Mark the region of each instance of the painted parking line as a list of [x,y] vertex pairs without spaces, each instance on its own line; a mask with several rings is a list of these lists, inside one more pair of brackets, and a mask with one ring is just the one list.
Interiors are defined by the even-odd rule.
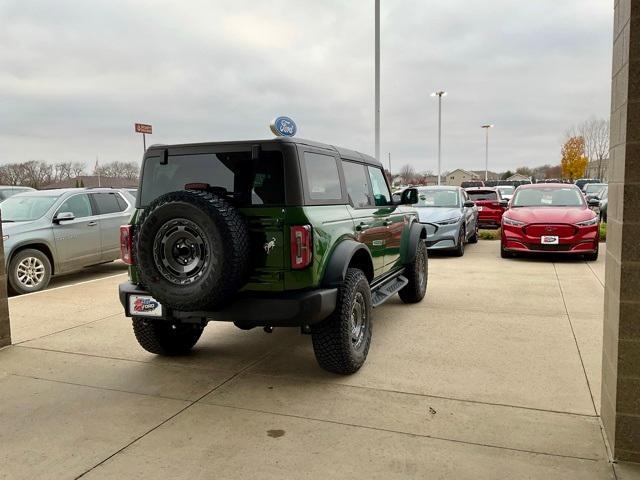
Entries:
[[116,274],[94,279],[61,286],[47,289],[35,292],[9,297],[9,300],[17,299],[39,294],[45,293],[61,289],[72,287],[104,280],[122,276],[128,275],[126,271],[125,273]]

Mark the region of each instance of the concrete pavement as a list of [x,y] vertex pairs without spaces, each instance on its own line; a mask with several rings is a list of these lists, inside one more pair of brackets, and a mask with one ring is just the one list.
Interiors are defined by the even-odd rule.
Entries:
[[[140,349],[117,301],[116,287],[123,275],[9,300],[16,345],[0,351],[0,478],[417,478],[492,479],[496,478],[591,479],[615,478],[606,453],[598,416],[599,412],[604,254],[598,262],[500,259],[497,243],[488,241],[469,246],[464,258],[432,257],[427,301],[414,306],[403,305],[397,298],[375,311],[373,342],[366,365],[354,376],[336,377],[317,368],[308,337],[282,328],[269,335],[259,330],[244,332],[224,323],[210,323],[191,356],[161,359]],[[638,470],[621,464],[619,478],[640,478]]]

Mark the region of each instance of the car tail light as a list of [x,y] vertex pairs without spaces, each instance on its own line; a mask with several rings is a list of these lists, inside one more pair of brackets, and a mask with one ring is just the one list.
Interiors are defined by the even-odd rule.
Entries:
[[133,234],[131,225],[125,225],[120,227],[120,240],[121,258],[124,263],[128,265],[134,265],[133,252]]
[[302,269],[310,265],[312,258],[311,228],[308,224],[303,226],[292,226],[290,231],[291,247],[291,265],[293,269]]

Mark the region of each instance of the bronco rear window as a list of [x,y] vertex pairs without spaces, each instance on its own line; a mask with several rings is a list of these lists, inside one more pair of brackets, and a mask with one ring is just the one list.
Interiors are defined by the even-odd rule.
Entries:
[[207,183],[213,188],[221,189],[239,206],[284,205],[284,177],[282,153],[277,151],[262,151],[258,160],[252,160],[250,151],[236,152],[210,153],[169,156],[167,164],[160,164],[160,157],[148,157],[145,161],[139,196],[139,207],[144,207],[161,195],[175,191],[184,190],[186,183]]

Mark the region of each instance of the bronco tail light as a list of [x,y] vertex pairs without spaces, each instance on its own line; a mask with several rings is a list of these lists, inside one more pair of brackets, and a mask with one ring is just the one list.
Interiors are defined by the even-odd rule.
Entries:
[[134,265],[133,254],[133,244],[132,225],[124,225],[120,227],[120,240],[121,258],[125,264],[130,265]]
[[291,243],[291,265],[293,269],[302,269],[310,265],[312,259],[311,228],[308,224],[303,226],[292,226],[290,235]]

